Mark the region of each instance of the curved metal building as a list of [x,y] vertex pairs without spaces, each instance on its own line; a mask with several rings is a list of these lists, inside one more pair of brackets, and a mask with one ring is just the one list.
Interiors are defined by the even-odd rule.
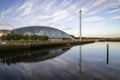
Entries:
[[14,33],[26,35],[44,35],[49,37],[50,38],[73,38],[73,37],[62,31],[57,29],[45,26],[27,26],[29,27],[25,27],[14,29],[13,30]]

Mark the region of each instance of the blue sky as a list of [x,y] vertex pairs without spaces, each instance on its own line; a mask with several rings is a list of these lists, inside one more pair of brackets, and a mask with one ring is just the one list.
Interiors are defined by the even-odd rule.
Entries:
[[79,10],[82,9],[82,36],[91,37],[120,37],[120,0],[0,0],[0,29],[12,29],[27,26],[39,25],[42,26],[48,26],[56,28],[68,33],[68,34],[72,34],[76,36],[79,36]]

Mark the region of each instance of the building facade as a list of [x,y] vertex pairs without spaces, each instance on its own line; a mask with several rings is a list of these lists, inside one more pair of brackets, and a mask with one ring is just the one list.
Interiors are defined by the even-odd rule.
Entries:
[[72,39],[73,37],[62,31],[57,29],[45,26],[27,26],[29,27],[25,27],[14,29],[11,31],[14,33],[25,35],[44,35],[49,37],[50,38],[68,38]]

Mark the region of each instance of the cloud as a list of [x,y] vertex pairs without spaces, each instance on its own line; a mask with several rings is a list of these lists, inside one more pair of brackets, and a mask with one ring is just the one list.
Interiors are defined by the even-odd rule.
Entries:
[[90,14],[88,15],[98,14],[99,16],[98,12],[102,12],[103,14],[107,11],[112,10],[118,8],[119,4],[119,2],[117,2],[114,0],[98,0],[94,1],[92,3],[92,0],[90,4],[89,2],[89,5],[86,7],[82,7],[85,8],[84,13],[85,15]]
[[14,26],[13,24],[6,22],[0,22],[0,29],[9,29]]
[[[32,19],[33,21],[36,21],[36,20],[39,21],[40,19],[44,19],[47,20],[48,19],[48,21],[45,23],[43,23],[48,25],[57,25],[72,20],[75,16],[72,16],[68,12],[67,10],[61,10],[56,12],[51,15],[45,16],[45,15],[43,16],[42,15],[39,15],[39,16]],[[48,18],[49,18],[49,19]],[[38,22],[37,22],[38,23]]]
[[70,6],[75,4],[76,3],[72,1],[74,0],[63,0],[60,4],[59,3],[57,7],[56,5],[57,8],[55,9],[66,9],[70,7]]
[[85,22],[89,22],[102,20],[105,18],[98,16],[92,16],[94,17],[85,18],[84,20]]
[[[8,23],[13,24],[14,22],[15,27],[18,27],[32,25],[42,25],[55,26],[57,29],[59,24],[59,26],[65,26],[63,25],[70,24],[69,21],[73,22],[78,19],[79,19],[79,11],[80,9],[84,10],[82,12],[84,20],[88,22],[101,20],[104,18],[100,16],[106,12],[111,13],[109,16],[109,17],[114,16],[111,14],[118,12],[119,12],[119,8],[115,8],[119,6],[118,0],[117,2],[113,0],[91,0],[93,1],[85,0],[52,0],[25,0],[20,6],[20,4],[16,6],[13,5],[12,7],[14,7],[11,11],[7,11],[1,12],[1,17],[5,16],[4,17],[5,21],[10,22]],[[72,27],[73,25],[69,26]],[[105,15],[104,17],[106,17]]]
[[111,16],[110,20],[120,19],[120,15],[112,17]]
[[[23,4],[17,7],[16,12],[16,17],[18,17],[18,18],[14,18],[14,20],[19,18],[19,19],[21,23],[22,22],[24,21],[26,25],[30,25],[31,23],[34,24],[32,23],[37,24],[49,24],[49,25],[53,24],[57,25],[56,24],[64,23],[72,20],[77,16],[74,15],[78,14],[78,13],[80,9],[79,5],[80,5],[79,1],[68,0],[64,0],[58,3],[58,1],[56,0],[48,1],[50,0],[43,0],[45,1],[37,0],[26,0]],[[80,2],[82,3],[86,4],[85,3],[89,0],[84,0],[86,1]],[[87,9],[86,7],[85,9]],[[46,23],[45,21],[46,19]],[[100,2],[99,3],[100,5]],[[55,6],[56,5],[58,6]]]
[[119,9],[114,9],[107,12],[109,14],[111,14],[119,12],[120,14],[120,9],[118,8]]
[[47,0],[49,1],[45,4],[48,4],[45,6],[45,10],[49,10],[55,3],[57,0],[53,0],[51,1]]
[[54,16],[52,20],[52,22],[56,22],[64,19],[69,16],[69,13],[65,10],[60,10],[62,11],[55,12],[53,16]]
[[[76,16],[67,16],[65,19],[54,22],[51,22],[46,25],[52,25],[54,27],[60,27],[57,29],[61,29],[66,27],[68,27],[63,25],[66,23],[68,23],[76,18]],[[73,26],[68,26],[71,27]]]
[[[26,20],[25,21],[30,23],[28,24],[34,23],[38,23],[38,21],[40,21],[39,24],[43,24],[40,22],[43,22],[43,20],[48,19],[55,16],[52,14],[54,13],[50,14],[51,12],[49,9],[55,4],[56,0],[48,1],[50,0],[45,0],[41,2],[40,0],[34,0],[36,1],[30,0],[31,1],[27,0],[26,1],[25,3],[24,1],[24,4],[18,7],[18,8],[17,12],[21,12],[17,15],[20,15],[18,16],[22,18],[22,20]],[[39,5],[37,4],[40,3]]]
[[32,13],[34,10],[35,5],[34,7],[34,5],[39,1],[37,0],[26,0],[26,2],[24,2],[24,4],[20,6],[17,10],[18,12],[22,12],[20,15],[20,17],[23,17],[27,15]]
[[14,25],[15,24],[11,23],[11,19],[8,17],[10,13],[12,13],[13,8],[11,7],[3,11],[1,11],[0,16],[0,29],[11,29]]
[[4,18],[6,15],[12,11],[12,8],[10,8],[0,13],[0,18]]
[[93,3],[92,7],[96,7],[108,1],[109,0],[97,0],[97,1]]

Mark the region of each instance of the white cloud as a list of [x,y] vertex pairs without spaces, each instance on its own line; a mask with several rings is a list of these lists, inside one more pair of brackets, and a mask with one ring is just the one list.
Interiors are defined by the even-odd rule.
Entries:
[[92,6],[92,7],[96,7],[108,1],[109,0],[97,0]]
[[85,22],[89,22],[102,20],[105,18],[98,16],[92,16],[94,17],[89,17],[84,19]]
[[63,16],[61,15],[67,14],[69,13],[65,10],[60,10],[62,11],[58,11],[53,14],[54,17]]
[[[61,0],[63,1],[58,3],[60,4],[57,4],[57,6],[55,8],[56,11],[63,9],[69,8],[67,7],[71,6],[70,3],[71,5],[73,0]],[[65,8],[65,7],[66,7],[67,8]]]
[[69,14],[66,10],[60,10],[62,11],[55,12],[53,15],[52,21],[50,22],[55,22],[63,20],[70,15]]
[[14,26],[14,25],[10,23],[6,22],[0,22],[0,29],[12,29],[10,28]]
[[37,3],[38,0],[27,0],[20,6],[19,7],[17,10],[18,11],[24,10],[25,8],[29,8],[33,7],[34,4]]
[[91,15],[95,14],[99,12],[102,12],[103,14],[105,13],[101,11],[105,11],[117,8],[118,7],[118,3],[115,2],[117,1],[111,0],[97,0],[95,1],[91,2],[93,3],[89,3],[92,4],[86,7],[83,8],[86,8],[84,14],[87,15],[87,14]]
[[120,9],[119,8],[117,9],[111,10],[106,13],[110,14],[118,12],[120,13]]
[[[1,16],[7,15],[8,13],[8,19],[9,23],[13,24],[14,23],[16,28],[17,27],[32,25],[41,25],[52,26],[56,28],[66,27],[67,25],[71,24],[73,24],[68,22],[73,22],[74,24],[74,19],[79,20],[79,11],[80,9],[84,10],[82,12],[83,15],[81,16],[85,19],[82,19],[86,22],[96,21],[103,20],[104,18],[99,16],[101,15],[105,17],[107,16],[102,15],[105,13],[106,15],[106,12],[111,13],[108,17],[110,17],[114,15],[111,19],[119,19],[119,16],[115,16],[116,15],[113,13],[119,12],[119,9],[116,8],[119,7],[117,2],[113,0],[91,0],[93,1],[87,0],[60,0],[62,1],[56,0],[27,0],[21,5],[15,6],[13,11],[13,8],[12,11],[3,14],[3,11]],[[72,27],[74,25],[72,25],[68,27]],[[108,11],[111,10],[113,11]],[[12,22],[10,21],[13,20]],[[115,10],[116,9],[118,10]],[[16,17],[13,17],[14,16]],[[76,24],[75,25],[76,27]]]
[[10,8],[6,10],[5,11],[0,13],[0,17],[3,18],[9,13],[12,11],[12,8]]
[[120,15],[116,16],[113,17],[109,19],[111,20],[120,19]]
[[26,0],[26,2],[24,2],[24,4],[20,6],[17,10],[18,12],[22,12],[20,14],[20,17],[23,17],[30,14],[34,12],[35,8],[36,3],[37,5],[38,0]]
[[39,0],[39,2],[37,2],[36,6],[37,4],[36,9],[39,13],[40,12],[46,13],[45,14],[50,12],[53,11],[54,11],[54,9],[58,6],[54,6],[55,3],[56,5],[57,0],[50,0],[52,1],[48,0]]
[[[54,22],[48,23],[48,25],[51,25],[55,27],[65,28],[65,26],[63,26],[63,24],[68,23],[76,18],[76,16],[67,16],[67,17],[63,19],[65,20],[61,20]],[[69,27],[70,27],[70,26],[69,25]]]
[[[17,14],[15,16],[17,17],[13,17],[14,21],[18,21],[19,18],[19,22],[23,22],[21,24],[25,23],[24,24],[25,27],[25,25],[38,24],[36,25],[40,24],[38,25],[45,24],[55,24],[55,25],[60,23],[63,22],[61,23],[66,22],[72,20],[74,16],[70,15],[73,13],[76,13],[76,10],[80,8],[77,8],[76,3],[76,2],[72,4],[73,0],[64,0],[59,4],[55,3],[58,1],[56,0],[50,0],[52,1],[46,0],[42,1],[38,0],[26,0],[23,4],[17,7],[15,12],[13,13]],[[56,4],[59,6],[54,6],[54,4]],[[19,26],[21,25],[16,24]],[[74,10],[75,12],[72,11]]]
[[49,10],[55,3],[57,0],[50,0],[52,1],[47,0],[49,1],[45,4],[47,4],[44,8],[45,10]]

